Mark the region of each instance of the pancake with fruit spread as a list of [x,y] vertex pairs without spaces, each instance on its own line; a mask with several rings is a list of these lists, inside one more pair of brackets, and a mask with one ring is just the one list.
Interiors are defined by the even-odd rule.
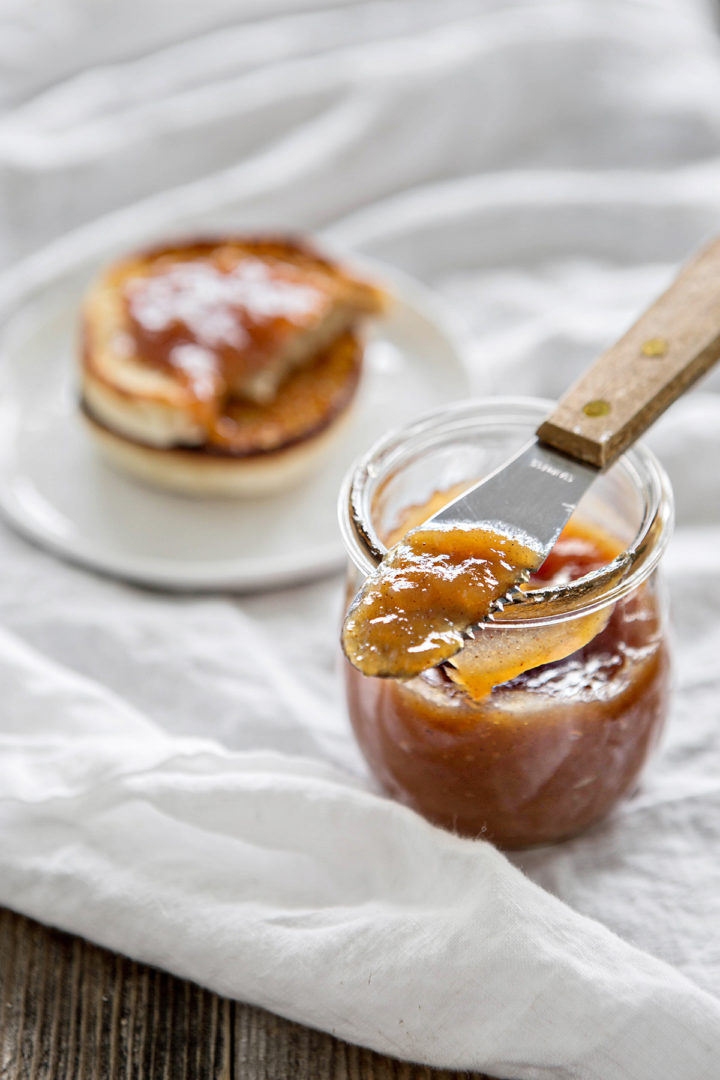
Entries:
[[242,495],[274,491],[296,482],[320,459],[348,414],[361,376],[363,323],[384,311],[384,292],[302,241],[290,238],[247,237],[192,241],[153,249],[126,257],[108,267],[91,289],[83,307],[81,364],[82,410],[91,433],[110,462],[150,483],[189,493]]

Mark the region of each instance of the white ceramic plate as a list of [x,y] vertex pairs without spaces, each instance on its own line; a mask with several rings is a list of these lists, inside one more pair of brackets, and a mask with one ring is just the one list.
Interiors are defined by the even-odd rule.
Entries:
[[379,326],[368,347],[366,369],[353,420],[316,476],[288,494],[239,502],[212,499],[196,500],[155,491],[114,472],[97,457],[77,419],[74,353],[78,305],[97,258],[28,280],[25,290],[14,279],[12,311],[5,323],[0,356],[0,512],[24,535],[69,560],[134,583],[170,589],[205,590],[249,590],[296,582],[336,570],[345,559],[336,522],[335,503],[340,482],[352,460],[380,435],[422,411],[464,395],[469,385],[451,322],[423,287],[381,266],[371,270],[394,289],[397,300],[389,317]]

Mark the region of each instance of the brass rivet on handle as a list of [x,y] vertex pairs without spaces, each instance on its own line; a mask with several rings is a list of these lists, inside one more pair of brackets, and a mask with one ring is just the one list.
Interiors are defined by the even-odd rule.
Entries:
[[664,356],[668,352],[669,342],[663,338],[653,338],[645,341],[641,347],[641,351],[644,356],[652,358],[656,358]]
[[596,417],[605,416],[609,414],[611,410],[611,406],[608,401],[601,399],[596,399],[586,403],[583,407],[583,412],[590,417]]

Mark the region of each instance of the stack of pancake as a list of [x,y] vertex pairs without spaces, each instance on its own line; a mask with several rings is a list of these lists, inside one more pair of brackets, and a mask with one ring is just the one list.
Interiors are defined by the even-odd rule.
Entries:
[[107,460],[145,482],[190,494],[243,496],[275,492],[297,482],[320,461],[348,415],[359,384],[363,360],[362,324],[385,309],[384,292],[318,251],[307,242],[287,237],[223,237],[158,247],[123,258],[107,268],[88,293],[83,310],[81,344],[82,411],[88,427]]

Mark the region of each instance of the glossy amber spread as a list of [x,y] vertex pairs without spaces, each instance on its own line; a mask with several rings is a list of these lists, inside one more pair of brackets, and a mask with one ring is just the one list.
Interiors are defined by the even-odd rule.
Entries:
[[214,248],[161,257],[149,262],[146,273],[129,278],[124,288],[128,317],[128,327],[137,354],[150,364],[170,370],[187,382],[199,400],[212,400],[221,389],[252,387],[253,377],[284,353],[300,333],[313,330],[326,318],[336,299],[323,274],[275,255],[238,251],[226,244]]
[[[407,680],[368,677],[346,662],[345,669],[350,717],[360,745],[378,779],[389,792],[435,822],[466,835],[487,837],[506,847],[520,847],[567,838],[603,817],[633,786],[663,724],[668,698],[668,657],[662,631],[661,606],[652,579],[615,604],[594,615],[562,621],[546,635],[539,629],[498,626],[484,646],[481,636],[473,654],[457,657]],[[529,587],[576,579],[608,563],[619,551],[620,543],[594,526],[572,521]]]
[[535,552],[508,537],[470,526],[420,527],[412,530],[392,548],[374,574],[365,581],[361,595],[346,617],[342,638],[346,656],[364,675],[410,677],[453,656],[464,645],[463,631],[487,616],[493,602],[506,594],[538,560]]
[[338,416],[348,404],[355,392],[362,368],[362,350],[354,335],[347,333],[321,352],[315,360],[290,374],[283,385],[281,393],[268,403],[258,403],[242,398],[232,398],[228,400],[222,413],[209,428],[207,449],[237,455],[267,453],[293,444],[318,433]]

